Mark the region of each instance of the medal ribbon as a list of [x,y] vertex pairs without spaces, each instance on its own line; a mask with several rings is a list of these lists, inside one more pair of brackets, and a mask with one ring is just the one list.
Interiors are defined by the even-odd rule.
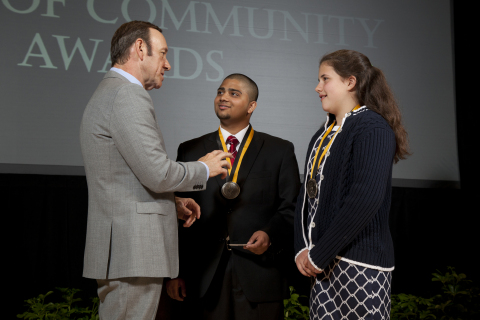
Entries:
[[[330,141],[325,148],[317,164],[317,158],[322,145],[324,140],[332,130],[336,122],[335,120],[329,128],[328,128],[321,141],[315,155],[314,162],[311,169],[311,179],[315,179],[316,174],[324,156],[326,154],[330,147],[336,135],[339,131],[338,129],[334,136],[330,139]],[[360,108],[360,105],[357,105],[356,107],[351,110],[354,111]]]
[[[320,164],[323,158],[330,146],[333,140],[334,136],[327,145],[322,154],[317,164],[317,161],[318,155],[324,140],[332,130],[335,125],[336,121],[334,121],[327,130],[322,139],[319,145],[315,155],[314,162],[311,169],[311,179],[315,179],[316,174],[318,170]],[[338,129],[335,134],[335,136],[338,132]],[[315,169],[315,173],[314,175],[314,171]]]
[[[254,132],[253,128],[250,126],[249,130],[247,132],[249,131],[248,137],[244,145],[243,142],[239,148],[241,152],[239,159],[238,157],[238,162],[235,162],[235,170],[233,178],[231,181],[235,183],[237,182],[238,174],[241,163],[246,152],[253,138]],[[219,127],[218,131],[221,143],[222,143],[223,150],[228,153],[228,151],[223,136]],[[229,169],[228,170],[229,177],[231,175],[231,171],[233,168]]]

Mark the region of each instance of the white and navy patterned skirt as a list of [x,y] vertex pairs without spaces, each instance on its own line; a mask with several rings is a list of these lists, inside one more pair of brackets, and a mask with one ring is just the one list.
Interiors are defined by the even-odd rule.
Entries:
[[391,272],[378,270],[364,267],[341,260],[335,259],[317,278],[311,290],[310,299],[310,319],[321,320],[329,320],[346,319],[350,320],[359,319],[370,319],[375,320],[386,319],[390,319],[390,312],[391,302],[390,298],[391,288]]

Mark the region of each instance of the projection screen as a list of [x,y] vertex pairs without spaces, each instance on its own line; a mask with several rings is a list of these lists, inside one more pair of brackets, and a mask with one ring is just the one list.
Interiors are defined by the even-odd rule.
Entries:
[[382,69],[394,91],[401,107],[413,154],[409,159],[394,166],[394,185],[430,186],[442,181],[458,184],[459,178],[456,139],[451,9],[449,0],[406,1],[380,0],[359,1],[309,0],[234,0],[230,1],[120,0],[111,1],[91,0],[1,0],[0,9],[2,49],[1,58],[0,173],[39,173],[84,175],[79,139],[79,127],[84,108],[95,89],[110,66],[109,52],[111,36],[122,23],[132,20],[147,20],[161,27],[169,45],[168,58],[172,66],[161,89],[150,91],[170,159],[175,159],[178,145],[182,142],[216,130],[219,122],[214,113],[213,100],[222,79],[230,73],[244,73],[256,81],[259,87],[259,101],[251,122],[256,130],[286,139],[294,143],[301,173],[303,169],[308,141],[325,120],[325,113],[314,89],[317,83],[319,58],[326,53],[345,48],[360,51],[369,57],[373,65]]

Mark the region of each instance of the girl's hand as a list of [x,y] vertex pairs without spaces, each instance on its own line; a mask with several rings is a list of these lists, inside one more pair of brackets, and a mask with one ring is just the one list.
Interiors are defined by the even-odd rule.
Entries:
[[319,270],[314,267],[310,262],[308,258],[308,256],[309,250],[303,250],[298,256],[296,260],[296,264],[298,269],[302,275],[309,277],[314,277],[318,274],[322,272],[323,272],[323,270]]
[[308,270],[310,275],[314,277],[318,274],[322,273],[323,271],[322,269],[318,269],[314,266],[311,263],[307,253],[305,260],[304,261],[304,268]]

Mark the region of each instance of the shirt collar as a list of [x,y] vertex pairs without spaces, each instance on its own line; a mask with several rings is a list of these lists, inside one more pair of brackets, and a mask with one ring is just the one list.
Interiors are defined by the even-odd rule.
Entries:
[[220,126],[220,129],[222,133],[224,139],[226,144],[226,142],[227,138],[232,135],[232,136],[236,137],[239,142],[237,149],[241,143],[250,125],[249,123],[249,125],[234,135],[230,133],[226,130]]
[[139,80],[129,73],[123,70],[118,68],[112,67],[110,70],[118,73],[126,78],[132,83],[140,85],[143,89],[143,86]]

